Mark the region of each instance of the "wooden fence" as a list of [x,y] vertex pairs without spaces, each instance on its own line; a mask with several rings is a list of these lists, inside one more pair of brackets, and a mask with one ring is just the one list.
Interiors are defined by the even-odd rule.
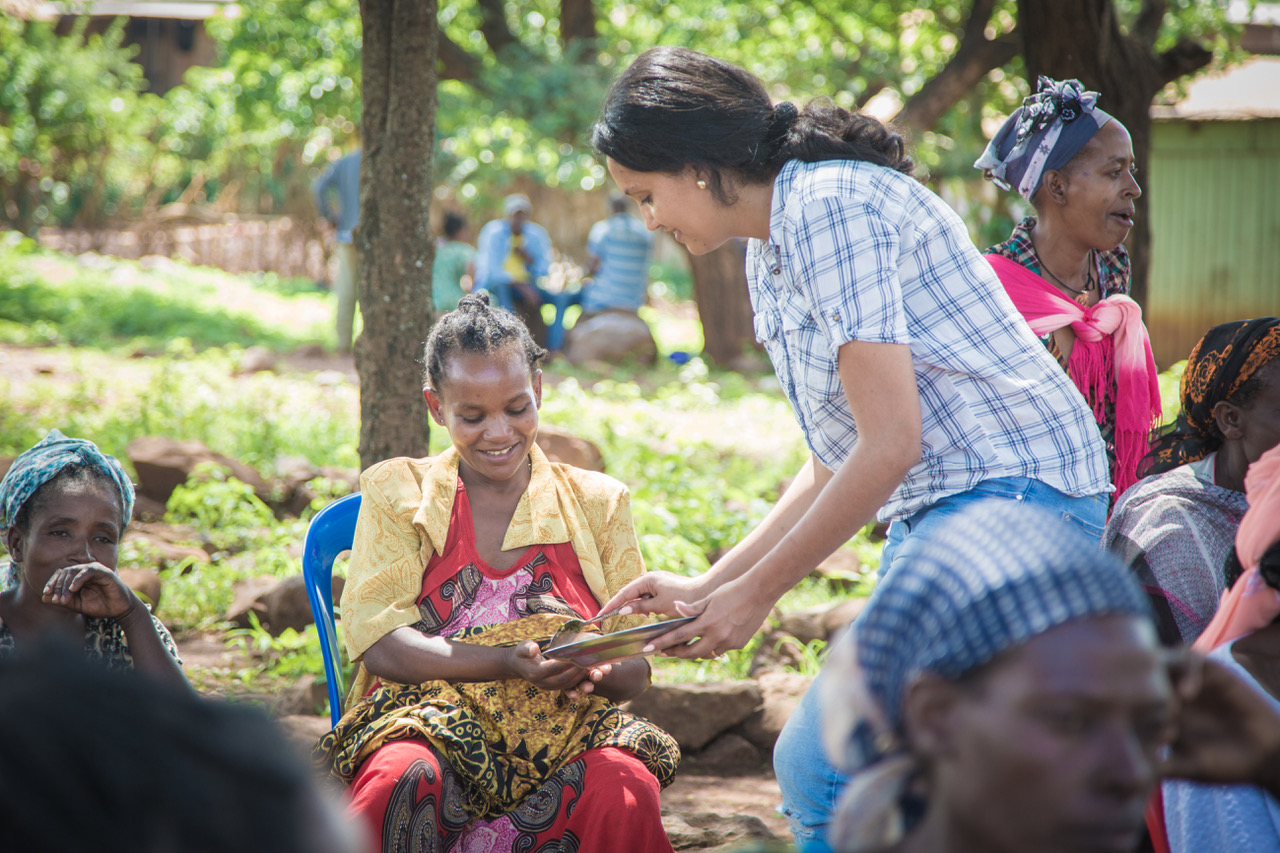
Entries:
[[303,277],[316,281],[327,281],[326,266],[333,238],[331,234],[322,234],[309,222],[303,223],[288,217],[257,219],[234,218],[218,222],[166,221],[141,223],[123,228],[80,229],[76,228],[42,228],[39,233],[40,245],[76,255],[88,251],[129,259],[155,255],[186,260],[193,264],[217,267],[230,272],[271,271],[285,277]]

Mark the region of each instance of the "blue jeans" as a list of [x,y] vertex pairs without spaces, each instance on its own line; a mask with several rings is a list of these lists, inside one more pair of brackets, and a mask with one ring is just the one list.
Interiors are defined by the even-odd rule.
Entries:
[[[535,288],[544,304],[549,304],[555,307],[555,318],[548,327],[546,344],[548,350],[557,352],[563,349],[565,335],[564,320],[568,307],[581,303],[581,290],[553,292],[535,284]],[[487,289],[492,292],[495,304],[515,314],[515,301],[524,302],[523,295],[508,282],[491,284]]]
[[[832,849],[825,840],[826,830],[847,777],[831,764],[823,749],[820,736],[821,714],[819,683],[826,671],[819,674],[784,727],[774,749],[774,767],[783,800],[780,811],[788,819],[799,853],[829,853]],[[1072,498],[1038,481],[1022,478],[1000,478],[983,482],[970,491],[945,498],[906,519],[891,523],[882,554],[880,576],[893,570],[895,557],[909,536],[926,535],[944,520],[974,501],[990,498],[1024,501],[1043,507],[1078,526],[1100,544],[1108,506],[1108,494]]]

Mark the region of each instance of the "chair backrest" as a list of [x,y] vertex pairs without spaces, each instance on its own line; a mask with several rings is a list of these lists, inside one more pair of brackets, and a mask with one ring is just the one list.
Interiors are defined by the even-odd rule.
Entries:
[[346,496],[326,506],[312,518],[305,536],[302,561],[304,581],[319,637],[326,672],[332,724],[336,724],[341,715],[344,689],[332,597],[332,568],[337,555],[351,548],[361,500],[359,493]]

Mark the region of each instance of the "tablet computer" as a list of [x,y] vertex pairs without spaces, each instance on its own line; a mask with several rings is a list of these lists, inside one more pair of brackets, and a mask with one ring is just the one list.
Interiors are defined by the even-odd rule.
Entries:
[[687,616],[644,625],[621,631],[562,644],[546,649],[542,653],[545,658],[571,661],[579,666],[590,667],[645,655],[642,648],[651,640],[699,617]]

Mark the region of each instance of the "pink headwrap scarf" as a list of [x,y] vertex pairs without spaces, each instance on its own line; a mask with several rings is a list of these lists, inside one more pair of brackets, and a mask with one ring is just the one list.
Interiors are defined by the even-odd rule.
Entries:
[[1068,374],[1091,402],[1095,420],[1102,422],[1108,401],[1115,400],[1115,476],[1116,498],[1137,480],[1137,466],[1149,449],[1148,436],[1161,415],[1158,376],[1139,305],[1125,295],[1113,295],[1086,308],[1066,297],[1036,273],[1013,260],[992,253],[986,256],[1018,309],[1038,337],[1069,325],[1077,338],[1068,360]]
[[1245,571],[1223,598],[1222,602],[1213,620],[1193,645],[1194,649],[1205,652],[1264,627],[1280,616],[1280,592],[1268,585],[1261,576],[1259,565],[1265,552],[1280,539],[1280,445],[1265,453],[1249,467],[1244,480],[1249,507],[1236,534],[1236,553]]

